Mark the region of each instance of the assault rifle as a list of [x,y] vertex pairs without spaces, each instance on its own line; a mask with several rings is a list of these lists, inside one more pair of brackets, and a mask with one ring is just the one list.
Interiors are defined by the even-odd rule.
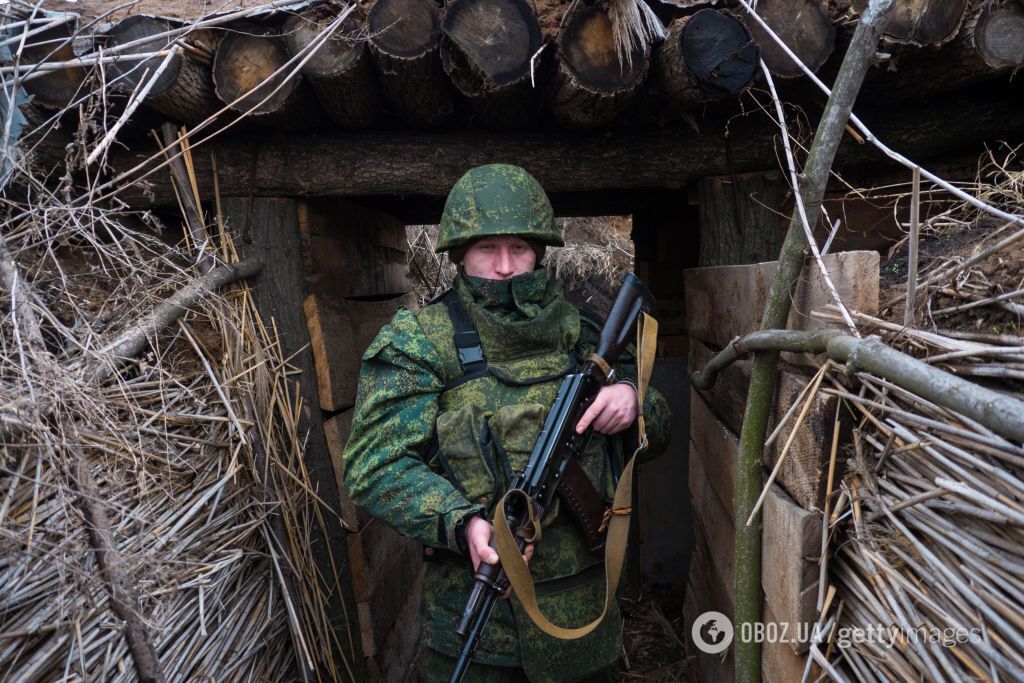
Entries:
[[[540,520],[549,508],[569,462],[584,450],[592,435],[591,427],[583,434],[576,434],[576,426],[603,386],[614,380],[612,366],[631,339],[641,312],[651,312],[654,298],[638,277],[629,272],[623,283],[600,335],[598,346],[578,370],[565,376],[526,466],[510,486],[510,490],[519,490],[522,494],[506,497],[504,515],[521,553],[529,542],[518,532],[535,520]],[[463,648],[450,683],[461,683],[498,599],[508,588],[508,579],[501,565],[481,562],[475,577],[474,586],[456,631],[464,641]]]

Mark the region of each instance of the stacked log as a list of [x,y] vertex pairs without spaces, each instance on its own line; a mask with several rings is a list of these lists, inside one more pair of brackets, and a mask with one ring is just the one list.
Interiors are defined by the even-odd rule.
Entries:
[[455,0],[448,7],[442,26],[442,64],[452,83],[467,103],[475,124],[490,128],[519,128],[531,123],[539,116],[542,103],[541,90],[534,85],[539,80],[536,56],[541,46],[540,26],[534,11],[525,0]]
[[[64,109],[78,96],[86,75],[85,68],[78,66],[69,66],[32,77],[22,83],[28,94],[34,96],[34,103],[50,109]],[[78,32],[79,21],[77,15],[65,14],[66,22],[43,31],[28,38],[22,52],[22,64],[36,64],[44,62],[67,62],[73,60],[75,56],[71,38]]]
[[[894,7],[890,14],[883,37],[884,41],[891,45],[940,46],[955,38],[961,26],[969,0],[945,0],[938,2],[931,0],[896,0]],[[855,0],[852,4],[852,9],[859,13],[867,7],[867,0]]]
[[[223,107],[215,95],[211,71],[211,52],[202,40],[186,40],[175,41],[159,35],[182,26],[177,21],[161,17],[146,15],[133,15],[119,22],[109,33],[108,46],[113,47],[152,37],[152,39],[127,48],[122,54],[134,54],[156,52],[174,48],[177,52],[150,87],[144,103],[178,122],[189,124],[195,124],[215,114]],[[118,61],[107,67],[109,77],[117,79],[117,91],[131,93],[144,86],[154,77],[164,60],[164,56],[155,56],[144,60]]]
[[[365,17],[353,10],[334,34],[315,47],[315,51],[302,68],[302,75],[309,81],[327,117],[335,124],[344,128],[360,128],[369,126],[378,119],[382,101],[363,27]],[[317,38],[333,18],[329,12],[312,10],[305,13],[293,16],[284,24],[283,31],[285,42],[291,55],[296,57]]]
[[438,5],[432,0],[377,0],[367,19],[370,50],[384,97],[391,112],[407,124],[418,127],[435,127],[448,121],[454,112],[454,94],[442,68],[440,53],[441,22]]
[[[942,38],[944,45],[935,50],[921,51],[912,40],[901,50],[897,44],[897,38],[889,36],[893,56],[884,72],[871,76],[865,85],[864,93],[867,98],[887,99],[916,98],[982,83],[1001,77],[1011,76],[1024,65],[1024,3],[1019,0],[974,0],[966,10],[961,9],[961,15],[946,22],[958,27],[953,34]],[[942,31],[934,30],[931,35],[938,35]]]
[[312,127],[320,118],[314,97],[303,87],[302,76],[297,67],[297,60],[289,64],[288,49],[282,37],[259,27],[250,26],[230,33],[221,40],[213,62],[213,80],[217,96],[234,111],[260,124],[295,128]]
[[678,19],[670,25],[667,37],[658,50],[655,62],[657,85],[667,109],[673,114],[679,115],[702,103],[738,93],[748,87],[758,73],[758,50],[743,24],[730,14],[709,9],[704,9],[691,16]]
[[635,44],[631,53],[623,58],[616,47],[611,19],[605,9],[595,4],[576,12],[559,35],[559,58],[552,85],[548,104],[553,121],[558,125],[575,128],[593,128],[608,124],[628,106],[639,92],[646,78],[650,63],[650,45],[645,43]]
[[1015,70],[1024,66],[1024,4],[1017,0],[1003,0],[999,2],[982,3],[965,23],[966,27],[964,34],[969,48],[988,66],[998,71]]
[[[812,71],[817,71],[832,53],[835,41],[835,31],[830,18],[821,6],[819,0],[760,0],[757,5],[757,13],[771,29]],[[745,15],[743,20],[759,48],[761,56],[773,74],[781,78],[794,78],[802,75],[802,71],[763,28],[749,16]]]

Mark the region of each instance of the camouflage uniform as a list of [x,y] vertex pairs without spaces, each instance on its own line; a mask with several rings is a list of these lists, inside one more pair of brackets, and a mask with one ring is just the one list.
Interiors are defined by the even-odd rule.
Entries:
[[[483,514],[489,519],[512,474],[525,464],[565,372],[595,346],[599,328],[563,298],[560,284],[548,280],[542,269],[503,281],[476,278],[460,273],[454,288],[480,338],[490,372],[464,383],[453,340],[454,328],[446,306],[436,302],[415,313],[401,309],[364,353],[355,418],[345,454],[345,484],[351,498],[370,514],[389,523],[401,533],[438,550],[427,566],[422,596],[423,645],[446,655],[457,656],[463,643],[454,630],[473,583],[470,560],[458,543],[457,527],[472,515]],[[561,641],[541,633],[514,599],[499,602],[474,658],[480,664],[521,669],[533,681],[574,680],[609,666],[621,653],[621,621],[616,607],[593,633],[577,641]],[[595,619],[603,603],[602,558],[588,551],[569,517],[555,506],[545,519],[545,529],[531,563],[541,609],[560,626],[578,626]],[[610,499],[623,458],[622,439],[595,436],[579,461],[598,491]],[[654,453],[665,446],[668,410],[659,394],[649,392],[648,428]],[[636,376],[629,356],[616,368],[624,379]]]

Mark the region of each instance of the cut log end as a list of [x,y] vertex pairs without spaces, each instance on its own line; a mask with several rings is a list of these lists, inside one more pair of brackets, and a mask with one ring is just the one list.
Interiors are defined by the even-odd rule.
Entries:
[[687,67],[699,82],[701,90],[709,96],[714,97],[738,93],[745,89],[756,77],[759,52],[743,24],[729,14],[709,9],[700,10],[686,25],[681,36],[681,52]]
[[616,48],[611,20],[604,10],[595,5],[576,14],[559,39],[562,62],[567,65],[581,85],[597,92],[614,93],[633,86],[646,75],[648,57],[642,46],[637,46],[623,64]]
[[964,16],[967,0],[944,0],[938,3],[931,0],[905,0],[897,2],[889,18],[884,37],[887,42],[926,46],[936,46],[944,44],[956,36]]
[[[329,77],[344,73],[354,66],[366,49],[359,18],[353,11],[343,22],[336,32],[320,44],[302,68],[303,74],[315,77]],[[307,15],[294,15],[283,26],[283,37],[290,53],[296,55],[312,43],[327,27],[334,18],[331,14],[313,13]]]
[[[86,76],[86,70],[81,67],[68,67],[25,81],[24,86],[26,91],[35,97],[35,102],[48,108],[61,109],[67,106],[78,95]],[[78,30],[78,22],[75,21],[44,31],[28,40],[23,51],[22,63],[37,63],[45,61],[62,62],[73,60],[75,56],[70,36]],[[59,41],[68,41],[55,50]]]
[[375,49],[392,57],[415,58],[423,55],[435,48],[440,37],[441,27],[437,5],[431,0],[378,0],[370,12],[367,21],[371,44]]
[[[110,33],[108,46],[117,46],[166,32],[180,26],[168,19],[147,15],[133,15],[119,22]],[[118,61],[108,67],[109,72],[120,79],[119,90],[131,92],[148,80],[163,60],[163,57],[153,57],[143,61]],[[151,86],[149,93],[151,97],[159,96],[173,86],[181,68],[182,58],[180,54],[172,59],[168,66]],[[168,40],[164,38],[155,38],[124,51],[129,54],[135,54],[160,51],[168,47]]]
[[[289,60],[285,44],[279,37],[270,35],[254,35],[240,32],[230,34],[223,39],[218,49],[213,66],[213,76],[217,94],[225,103],[231,103],[240,97],[245,96],[231,108],[242,113],[252,109],[251,114],[257,116],[277,113],[283,111],[298,88],[299,80],[297,74],[285,82],[287,73],[273,74]],[[264,103],[258,104],[275,89],[279,88]]]
[[1015,69],[1024,66],[1024,6],[1015,0],[1011,0],[999,6],[989,6],[983,13],[975,27],[974,39],[978,53],[987,64],[994,68],[1010,68]]
[[[540,27],[534,12],[524,0],[456,0],[449,8],[441,27],[450,49],[458,52],[469,67],[465,75],[470,80],[481,80],[480,84],[456,83],[463,91],[511,84],[529,73],[530,61],[541,45]],[[449,73],[455,81],[457,77],[449,69]],[[456,58],[453,63],[463,61]]]
[[[829,57],[834,47],[835,31],[829,18],[816,0],[762,0],[758,3],[757,12],[765,22],[800,59],[811,71],[816,71]],[[803,72],[764,30],[756,21],[745,15],[743,21],[760,49],[761,56],[774,74],[782,78],[799,77]]]

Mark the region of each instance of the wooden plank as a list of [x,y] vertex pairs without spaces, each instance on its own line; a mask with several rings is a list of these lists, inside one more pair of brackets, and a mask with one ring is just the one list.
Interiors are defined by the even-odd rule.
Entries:
[[422,626],[419,613],[419,607],[423,575],[423,566],[420,562],[418,572],[411,585],[403,586],[400,592],[404,599],[404,603],[383,643],[376,657],[369,662],[370,680],[392,683],[415,683],[418,679],[414,661],[417,654]]
[[407,246],[404,223],[385,213],[337,198],[306,200],[300,204],[307,293],[328,294],[338,298],[364,298],[403,294],[411,289],[407,277]]
[[712,655],[699,651],[689,635],[692,631],[693,623],[706,611],[718,611],[732,619],[734,614],[732,602],[723,598],[714,576],[708,569],[711,565],[710,556],[716,551],[711,549],[702,529],[697,524],[697,529],[694,555],[690,563],[690,570],[684,605],[684,618],[687,652],[687,682],[692,683],[717,683],[735,680],[734,671],[734,658],[730,656]]
[[[765,499],[763,510],[762,577],[766,603],[770,605],[776,621],[788,624],[788,631],[794,634],[803,629],[809,629],[815,620],[819,572],[817,561],[821,548],[821,515],[800,508],[778,485],[773,485]],[[801,643],[797,651],[806,651],[807,643]]]
[[734,525],[732,517],[732,500],[727,504],[718,498],[710,484],[704,469],[702,456],[695,447],[691,447],[689,472],[691,500],[695,526],[701,529],[713,551],[710,555],[709,574],[713,575],[724,590],[723,596],[732,604],[735,579]]
[[[800,426],[778,477],[777,482],[803,507],[809,510],[820,509],[823,505],[834,424],[835,410],[838,398],[817,394],[803,422]],[[727,368],[720,374],[714,386],[701,392],[707,406],[734,434],[741,430],[752,361],[740,360]],[[770,416],[769,430],[773,430],[778,421],[786,414],[810,378],[786,363],[781,363],[776,394],[776,403]],[[795,415],[766,451],[764,461],[767,467],[774,467],[795,421]],[[713,351],[700,341],[692,341],[690,356],[690,370],[703,369],[714,355]],[[842,438],[850,426],[841,421]],[[842,476],[839,470],[837,480]]]
[[[774,261],[742,266],[720,266],[685,270],[684,276],[686,301],[687,328],[691,336],[717,348],[723,347],[733,339],[759,329],[764,305],[778,264]],[[849,307],[870,314],[877,314],[879,290],[879,253],[871,251],[830,254],[823,259],[843,302]],[[803,278],[795,294],[788,327],[792,329],[819,329],[827,326],[808,317],[812,311],[833,301],[816,266],[809,265],[804,268]]]
[[362,354],[385,324],[390,321],[400,306],[414,308],[417,300],[412,292],[380,300],[360,300],[340,298],[329,294],[321,293],[308,295],[303,303],[315,363],[317,387],[322,408],[329,411],[345,410],[355,404]]
[[[691,395],[690,430],[691,445],[689,485],[692,494],[696,485],[704,482],[709,486],[719,501],[726,507],[729,519],[733,518],[733,504],[735,480],[735,467],[738,445],[737,437],[717,418],[699,392],[693,390]],[[699,479],[694,479],[695,467],[699,468]]]
[[359,520],[356,508],[344,487],[344,448],[350,431],[353,414],[351,409],[324,420],[324,431],[327,442],[339,495],[342,521],[348,530],[355,532],[359,530]]
[[[225,223],[234,235],[240,258],[258,257],[265,266],[254,282],[253,296],[265,324],[278,332],[283,354],[299,371],[297,382],[303,405],[299,415],[298,433],[306,436],[302,457],[312,482],[325,505],[318,517],[324,521],[310,529],[311,551],[320,576],[338,578],[327,586],[335,643],[350,643],[348,633],[359,625],[345,622],[345,615],[355,619],[355,610],[344,610],[341,603],[354,604],[349,577],[350,564],[344,558],[345,534],[338,511],[341,507],[334,469],[324,433],[307,327],[302,313],[303,281],[297,205],[290,199],[258,198],[226,199],[221,203]],[[340,671],[344,666],[343,659],[353,662],[357,675],[361,672],[361,652],[332,653]]]
[[[798,683],[803,680],[803,674],[806,662],[806,655],[798,654],[791,643],[766,639],[762,646],[762,680],[766,683]],[[761,623],[768,624],[777,624],[781,621],[775,614],[769,604],[765,600]],[[794,627],[790,626],[785,636],[785,640],[797,640],[800,636],[794,631]],[[804,646],[802,652],[806,651],[809,646]]]

